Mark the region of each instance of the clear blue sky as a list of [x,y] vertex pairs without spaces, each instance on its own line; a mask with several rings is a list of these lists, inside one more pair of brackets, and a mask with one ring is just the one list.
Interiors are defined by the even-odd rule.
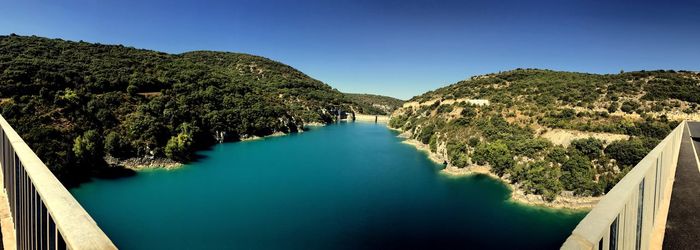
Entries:
[[675,69],[700,70],[700,2],[656,1],[658,2],[589,0],[531,1],[359,1],[322,0],[318,1],[182,1],[168,0],[146,1],[70,1],[0,0],[0,35],[11,33],[124,45],[175,53],[196,50],[214,50],[250,53],[267,57],[290,65],[343,91],[381,94],[405,98],[479,74],[525,67],[604,73],[645,69]]

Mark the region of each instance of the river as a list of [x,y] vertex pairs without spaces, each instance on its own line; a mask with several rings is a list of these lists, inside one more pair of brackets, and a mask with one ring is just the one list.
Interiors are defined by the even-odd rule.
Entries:
[[464,177],[450,177],[440,173],[441,165],[431,162],[425,154],[401,142],[396,133],[379,124],[356,122],[313,128],[307,132],[252,141],[220,144],[200,153],[204,158],[175,170],[149,170],[139,172],[136,176],[118,179],[98,179],[70,190],[117,246],[123,249],[557,249],[586,213],[525,206],[508,201],[510,191],[500,182],[483,175]]

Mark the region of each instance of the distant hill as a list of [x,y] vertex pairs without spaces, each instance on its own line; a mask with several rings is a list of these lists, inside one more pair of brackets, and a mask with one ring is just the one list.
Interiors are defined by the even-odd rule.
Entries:
[[339,91],[287,65],[257,56],[237,53],[198,51],[179,54],[171,54],[116,45],[107,45],[42,38],[10,35],[0,37],[0,93],[2,114],[61,180],[68,183],[75,183],[106,171],[105,154],[120,159],[134,158],[147,159],[168,158],[178,162],[193,160],[195,150],[214,144],[217,139],[236,140],[280,132],[287,133],[301,130],[305,123],[331,123],[335,117],[332,113],[337,109],[351,110],[355,104]]
[[685,71],[644,71],[605,75],[533,69],[518,69],[505,72],[478,76],[414,97],[394,113],[389,125],[403,131],[405,135],[429,146],[435,157],[445,160],[451,167],[468,168],[475,166],[490,166],[491,172],[507,179],[527,193],[541,195],[550,202],[564,191],[572,191],[578,196],[597,196],[606,192],[633,166],[683,119],[699,119],[698,106],[700,99],[700,73]]
[[403,105],[404,101],[396,98],[385,96],[369,94],[362,94],[346,93],[345,95],[352,101],[357,104],[358,109],[357,112],[365,114],[376,115],[389,115],[395,110]]

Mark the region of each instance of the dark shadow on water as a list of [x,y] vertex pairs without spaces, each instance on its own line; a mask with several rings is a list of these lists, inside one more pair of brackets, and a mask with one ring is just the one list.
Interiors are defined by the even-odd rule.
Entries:
[[103,179],[117,179],[130,177],[134,176],[138,173],[131,169],[126,168],[122,166],[116,165],[110,165],[104,164],[103,166],[95,165],[95,169],[88,174],[71,176],[70,178],[63,178],[61,181],[64,186],[68,189],[77,188],[81,186],[82,184],[91,182],[94,178]]
[[210,150],[215,146],[213,145],[210,146],[199,150],[192,155],[190,160],[187,162],[183,162],[183,164],[189,164],[198,162],[208,157],[208,156],[205,155],[198,152],[202,152],[206,150]]
[[130,177],[134,176],[138,173],[135,170],[129,169],[122,166],[112,166],[108,167],[105,167],[101,169],[102,170],[96,172],[94,177],[101,179],[116,179]]

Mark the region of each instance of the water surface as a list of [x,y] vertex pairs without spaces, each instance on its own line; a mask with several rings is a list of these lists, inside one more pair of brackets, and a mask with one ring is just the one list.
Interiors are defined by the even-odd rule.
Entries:
[[524,206],[507,201],[510,191],[500,182],[483,175],[457,178],[438,173],[442,166],[428,160],[426,155],[405,144],[384,126],[368,123],[342,123],[293,135],[246,142],[221,144],[201,153],[205,158],[177,170],[154,170],[142,172],[133,177],[114,180],[97,180],[70,190],[119,248],[126,249],[475,249],[556,249],[585,214]]

